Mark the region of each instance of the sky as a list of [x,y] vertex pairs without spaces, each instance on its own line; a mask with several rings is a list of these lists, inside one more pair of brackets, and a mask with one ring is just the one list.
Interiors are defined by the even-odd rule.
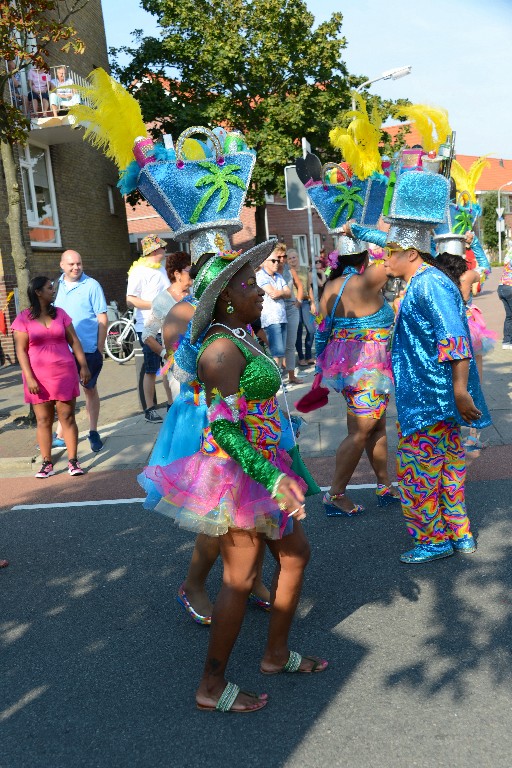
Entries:
[[[512,0],[431,0],[421,3],[415,0],[319,0],[307,0],[307,4],[317,23],[329,18],[334,11],[343,13],[342,33],[348,41],[343,56],[349,72],[373,80],[385,71],[408,65],[412,66],[411,74],[400,79],[376,82],[370,86],[371,92],[390,99],[407,98],[413,103],[424,103],[443,107],[448,110],[451,127],[456,131],[456,151],[460,154],[475,155],[490,154],[499,158],[512,159],[512,92],[508,85],[512,76]],[[141,9],[139,0],[102,0],[108,46],[116,47],[131,43],[130,32],[141,27],[147,34],[159,35],[155,18]]]

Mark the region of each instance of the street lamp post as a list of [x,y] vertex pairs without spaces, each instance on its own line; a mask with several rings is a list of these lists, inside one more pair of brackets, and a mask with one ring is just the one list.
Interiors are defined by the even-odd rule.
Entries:
[[[408,75],[412,69],[411,64],[406,66],[392,69],[384,72],[380,75],[363,83],[355,89],[357,93],[360,93],[363,88],[378,81],[391,79],[395,80]],[[355,110],[356,106],[355,102],[355,98],[352,98],[352,110]]]
[[501,226],[501,222],[503,219],[503,210],[501,207],[500,195],[501,191],[504,187],[512,185],[512,180],[505,183],[498,188],[498,194],[497,211],[496,209],[497,217],[497,224],[496,226],[498,234],[498,240],[499,262],[501,265],[502,261],[502,256],[501,233],[502,231]]

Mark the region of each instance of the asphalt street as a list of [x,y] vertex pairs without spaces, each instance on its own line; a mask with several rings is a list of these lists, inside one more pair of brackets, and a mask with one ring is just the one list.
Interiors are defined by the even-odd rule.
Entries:
[[[267,691],[271,698],[265,710],[244,716],[197,712],[193,698],[206,650],[209,628],[194,625],[175,601],[176,590],[185,573],[194,539],[138,503],[43,507],[29,509],[5,508],[0,515],[0,542],[12,565],[0,572],[1,603],[2,699],[0,710],[0,768],[143,768],[253,766],[296,768],[343,765],[352,768],[465,768],[469,766],[509,768],[512,763],[511,631],[512,607],[512,480],[467,483],[468,506],[479,547],[477,553],[417,566],[400,565],[398,554],[410,545],[399,510],[377,511],[372,490],[359,490],[356,498],[367,505],[367,512],[356,520],[326,518],[318,496],[308,501],[307,531],[313,548],[290,647],[330,659],[325,674],[263,677],[258,671],[268,616],[250,607],[229,667],[229,678],[250,690]],[[208,583],[213,597],[220,582],[220,567],[215,568]],[[265,564],[267,581],[272,567],[268,555]]]

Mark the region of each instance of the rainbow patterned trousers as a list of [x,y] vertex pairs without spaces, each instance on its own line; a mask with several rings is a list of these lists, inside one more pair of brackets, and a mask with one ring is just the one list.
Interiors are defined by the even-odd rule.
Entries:
[[470,532],[470,524],[466,513],[464,485],[466,472],[465,453],[461,441],[460,426],[452,422],[442,421],[404,438],[399,431],[397,459],[397,476],[402,508],[408,531],[417,544],[439,543],[449,539],[457,540]]

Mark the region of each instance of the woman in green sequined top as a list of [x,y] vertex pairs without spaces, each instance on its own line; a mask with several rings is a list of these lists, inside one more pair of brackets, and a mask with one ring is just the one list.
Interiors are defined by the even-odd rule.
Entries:
[[202,709],[225,709],[226,700],[231,711],[254,711],[266,705],[268,696],[246,694],[225,680],[225,671],[229,657],[240,630],[262,549],[267,544],[277,564],[271,591],[271,609],[267,642],[260,664],[261,673],[324,671],[328,662],[314,657],[304,657],[288,649],[288,635],[300,595],[304,570],[309,559],[309,545],[300,522],[304,515],[304,483],[292,473],[278,446],[279,425],[276,394],[280,385],[280,375],[272,360],[263,354],[255,339],[243,330],[260,316],[262,304],[262,291],[257,285],[253,268],[246,263],[219,292],[212,325],[206,335],[198,357],[198,376],[204,387],[209,410],[209,424],[204,433],[200,452],[165,467],[168,494],[161,500],[173,508],[172,516],[184,527],[218,536],[223,564],[223,583],[213,610],[209,648],[202,678],[196,694],[197,706]]

